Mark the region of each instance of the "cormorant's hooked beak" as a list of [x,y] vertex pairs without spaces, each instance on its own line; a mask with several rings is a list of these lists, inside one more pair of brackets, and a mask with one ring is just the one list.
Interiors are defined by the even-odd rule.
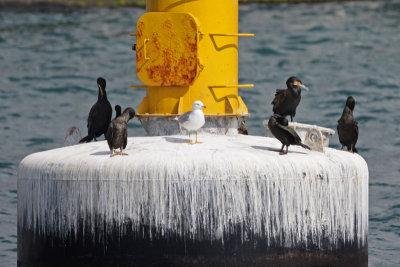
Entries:
[[303,84],[301,84],[300,87],[301,87],[307,91],[309,91],[309,88]]
[[309,88],[300,82],[298,81],[297,81],[293,84],[300,87],[306,90],[307,91],[309,91]]

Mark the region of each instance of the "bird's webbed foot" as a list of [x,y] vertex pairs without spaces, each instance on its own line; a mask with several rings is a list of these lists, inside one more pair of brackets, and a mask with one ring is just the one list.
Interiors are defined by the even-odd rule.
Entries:
[[194,144],[191,139],[190,134],[190,130],[189,133],[189,143],[187,144],[192,145]]
[[113,149],[112,152],[110,156],[111,157],[113,157],[117,155],[117,154]]
[[129,155],[127,153],[123,152],[123,150],[121,147],[119,155]]
[[282,145],[282,147],[279,154],[282,155],[289,153],[288,152],[288,145],[285,152],[284,150],[284,146],[286,145]]

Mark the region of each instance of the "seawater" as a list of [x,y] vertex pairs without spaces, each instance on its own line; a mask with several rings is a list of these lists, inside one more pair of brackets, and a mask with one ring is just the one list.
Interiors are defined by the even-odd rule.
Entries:
[[[276,88],[284,88],[286,79],[293,75],[298,76],[310,88],[310,92],[303,92],[301,104],[297,110],[296,121],[335,129],[347,96],[352,95],[356,101],[354,114],[359,123],[360,136],[356,147],[369,164],[370,178],[369,261],[370,266],[387,266],[400,265],[400,139],[400,78],[400,1],[384,2],[380,1],[318,4],[285,4],[269,5],[253,4],[240,6],[240,32],[251,32],[257,35],[253,38],[241,38],[239,44],[239,69],[240,83],[255,83],[255,88],[240,89],[240,93],[252,114],[247,123],[251,135],[265,135],[265,130],[262,122],[272,114],[271,102]],[[86,121],[89,109],[97,100],[96,77],[106,77],[108,97],[112,105],[137,107],[145,95],[144,89],[131,89],[128,85],[141,83],[135,73],[135,53],[130,49],[136,40],[128,34],[135,32],[136,22],[145,10],[133,8],[92,8],[60,12],[44,12],[0,10],[0,177],[0,266],[16,266],[17,250],[17,167],[22,158],[29,154],[62,146],[68,127],[77,126],[86,134]],[[129,136],[141,136],[145,134],[138,120],[129,123]],[[336,134],[331,140],[331,147],[340,147]]]

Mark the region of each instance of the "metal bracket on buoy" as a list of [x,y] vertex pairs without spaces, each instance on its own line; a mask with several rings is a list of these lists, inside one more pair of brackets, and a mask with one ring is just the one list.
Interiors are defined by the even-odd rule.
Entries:
[[[312,125],[294,122],[289,122],[289,127],[293,128],[297,133],[302,140],[303,143],[311,148],[311,150],[325,153],[325,147],[329,147],[329,138],[335,134],[335,131],[329,128],[321,127],[316,125]],[[273,136],[268,127],[268,120],[264,120],[263,123],[266,129],[266,136],[269,137],[273,137]]]

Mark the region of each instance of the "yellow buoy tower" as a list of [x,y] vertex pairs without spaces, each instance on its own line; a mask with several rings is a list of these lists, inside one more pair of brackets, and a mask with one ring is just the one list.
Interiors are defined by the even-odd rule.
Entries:
[[137,114],[143,126],[149,135],[175,134],[179,132],[178,122],[173,118],[191,109],[194,101],[201,100],[207,107],[204,111],[206,118],[206,123],[202,130],[214,133],[236,133],[239,119],[249,115],[247,107],[238,93],[238,88],[253,87],[253,84],[238,84],[238,38],[252,36],[254,34],[238,33],[238,0],[204,0],[200,1],[186,0],[147,0],[147,12],[138,20],[136,33],[131,34],[137,38],[133,48],[136,52],[136,65],[137,75],[144,84],[131,86],[146,88],[146,96],[138,107]]

